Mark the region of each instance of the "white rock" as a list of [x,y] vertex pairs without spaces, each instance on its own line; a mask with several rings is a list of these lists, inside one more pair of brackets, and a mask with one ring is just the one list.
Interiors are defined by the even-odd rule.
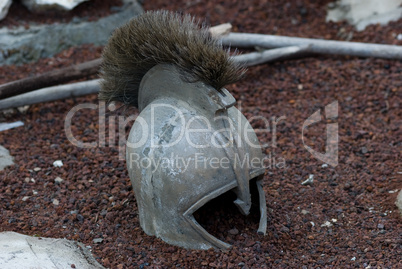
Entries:
[[103,239],[101,238],[95,238],[94,240],[93,238],[93,243],[97,244],[103,242]]
[[21,268],[72,268],[98,269],[105,268],[97,262],[86,248],[81,243],[64,239],[42,238],[28,236],[12,232],[2,232],[0,235],[0,268],[4,269]]
[[309,211],[303,209],[301,212],[303,215],[309,214]]
[[59,206],[59,201],[57,199],[53,199],[52,203],[57,206],[58,204]]
[[56,184],[60,184],[63,180],[62,178],[58,177],[57,176],[54,180]]
[[330,227],[334,225],[330,222],[328,221],[327,221],[325,223],[320,226],[323,227]]
[[[137,0],[122,0],[123,5],[116,9],[115,13],[89,21],[87,17],[79,17],[70,22],[62,23],[47,24],[29,23],[29,30],[24,27],[14,27],[10,29],[3,27],[0,32],[0,50],[5,51],[12,51],[13,53],[0,54],[0,66],[5,65],[23,64],[29,62],[36,62],[41,58],[47,58],[69,48],[89,43],[99,46],[106,44],[112,32],[118,27],[122,25],[135,16],[140,14],[144,11]],[[0,106],[4,104],[4,108],[10,108],[10,98],[0,100]],[[17,102],[16,106],[28,105],[28,103]],[[15,109],[11,110],[13,114]]]
[[402,215],[402,190],[400,190],[395,203],[398,208],[401,215]]
[[11,7],[12,0],[0,0],[0,20],[4,19],[6,16],[8,12],[10,5]]
[[314,175],[312,174],[310,174],[308,179],[307,179],[300,184],[304,185],[312,185],[314,181]]
[[17,109],[20,113],[24,113],[23,114],[27,112],[30,107],[29,105],[24,105],[26,106],[17,107]]
[[2,146],[0,144],[0,171],[4,169],[5,167],[10,166],[14,164],[13,159],[14,158],[10,155],[8,150]]
[[53,162],[53,166],[56,167],[62,167],[63,166],[63,162],[61,160],[57,160]]
[[367,25],[381,23],[379,24],[386,25],[389,21],[401,19],[402,13],[401,0],[340,0],[330,4],[326,20],[329,21],[338,21],[347,20],[351,24],[355,26],[358,31],[363,31]]
[[70,10],[77,6],[79,4],[89,0],[22,0],[22,2],[30,11],[37,12],[42,12],[48,10]]

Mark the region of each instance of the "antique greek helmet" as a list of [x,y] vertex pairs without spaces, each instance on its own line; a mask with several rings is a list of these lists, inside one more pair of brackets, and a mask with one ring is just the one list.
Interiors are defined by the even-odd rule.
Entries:
[[102,73],[104,80],[99,98],[106,100],[118,100],[138,106],[140,112],[129,134],[126,151],[126,162],[138,206],[140,225],[147,234],[156,236],[168,243],[190,249],[227,248],[231,246],[209,234],[194,218],[193,213],[213,199],[232,190],[238,196],[234,202],[242,214],[248,215],[251,205],[250,181],[257,186],[260,213],[259,233],[266,234],[266,202],[261,183],[264,172],[262,152],[255,133],[246,118],[234,107],[235,99],[223,86],[236,80],[242,70],[234,64],[216,40],[212,39],[204,29],[198,29],[190,17],[183,17],[167,12],[148,12],[118,30],[112,37],[104,51]]

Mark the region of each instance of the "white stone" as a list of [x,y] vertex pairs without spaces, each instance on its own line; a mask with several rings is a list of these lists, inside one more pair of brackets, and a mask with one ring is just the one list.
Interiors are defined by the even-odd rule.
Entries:
[[22,0],[22,2],[30,11],[37,12],[42,12],[48,10],[70,10],[77,6],[79,4],[89,0]]
[[309,214],[309,211],[303,209],[301,212],[303,215]]
[[88,17],[77,17],[71,22],[66,23],[46,24],[31,23],[28,30],[23,26],[10,29],[6,27],[0,28],[0,49],[4,51],[12,50],[14,53],[0,54],[0,66],[5,65],[23,64],[29,62],[36,62],[41,58],[45,58],[53,56],[63,50],[83,44],[91,43],[97,46],[102,46],[106,44],[112,32],[118,27],[124,25],[128,21],[137,15],[141,14],[143,10],[137,0],[122,0],[123,6],[119,7],[116,12],[108,16],[102,17],[93,21],[88,21]]
[[54,180],[56,184],[60,184],[63,180],[62,178],[58,177],[57,176]]
[[402,217],[402,190],[400,190],[396,200],[395,204],[399,210],[399,211]]
[[57,160],[53,162],[53,166],[56,167],[62,167],[63,166],[63,162],[61,160]]
[[93,238],[93,243],[97,244],[103,242],[103,239],[101,238],[95,238],[94,240]]
[[10,166],[14,164],[13,159],[14,158],[10,155],[8,150],[2,146],[0,144],[0,171],[4,169],[5,167]]
[[6,16],[8,12],[10,5],[11,7],[12,0],[0,0],[0,20],[4,19]]
[[368,25],[380,23],[382,26],[393,20],[397,20],[402,17],[402,7],[401,9],[402,0],[342,0],[330,4],[326,20],[335,22],[345,20],[349,23],[355,26],[358,31],[364,30]]
[[310,174],[308,179],[307,179],[300,184],[304,185],[312,185],[314,181],[314,175],[312,174]]
[[320,226],[323,227],[330,227],[334,225],[330,222],[328,221],[327,221],[325,223]]
[[59,206],[59,201],[57,199],[53,199],[52,203],[57,206],[58,204]]
[[29,105],[23,105],[25,106],[17,107],[17,110],[21,113],[25,114],[28,110],[30,107]]
[[43,269],[58,268],[81,268],[86,269],[105,268],[95,260],[85,246],[78,242],[64,239],[43,238],[27,236],[13,232],[2,232],[0,235],[0,268],[4,269],[25,268],[39,268]]

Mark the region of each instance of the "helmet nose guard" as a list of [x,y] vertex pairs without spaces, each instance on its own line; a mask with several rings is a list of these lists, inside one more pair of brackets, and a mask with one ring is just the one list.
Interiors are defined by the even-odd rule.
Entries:
[[210,234],[193,218],[193,213],[211,200],[232,189],[238,197],[234,202],[244,216],[248,214],[251,207],[250,180],[256,178],[257,185],[260,214],[258,233],[265,234],[267,222],[265,196],[261,183],[264,170],[262,153],[256,135],[248,121],[234,105],[235,100],[226,89],[217,90],[200,81],[188,81],[182,71],[173,65],[159,64],[148,71],[141,81],[138,98],[140,113],[130,132],[127,144],[126,160],[138,207],[141,228],[149,235],[154,235],[171,244],[190,249],[202,249],[217,248],[226,249],[231,246]]

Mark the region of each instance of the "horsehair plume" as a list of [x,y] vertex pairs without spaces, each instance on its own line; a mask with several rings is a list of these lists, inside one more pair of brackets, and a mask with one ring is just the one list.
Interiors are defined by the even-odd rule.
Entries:
[[132,19],[125,25],[115,30],[103,52],[103,62],[100,75],[103,79],[99,98],[108,102],[117,101],[132,105],[137,106],[139,85],[144,75],[153,67],[158,64],[173,64],[190,76],[192,81],[202,81],[218,90],[224,86],[239,80],[244,71],[240,66],[232,61],[227,51],[223,50],[221,43],[210,35],[207,28],[199,26],[190,15],[181,16],[176,13],[165,11],[149,11]]

